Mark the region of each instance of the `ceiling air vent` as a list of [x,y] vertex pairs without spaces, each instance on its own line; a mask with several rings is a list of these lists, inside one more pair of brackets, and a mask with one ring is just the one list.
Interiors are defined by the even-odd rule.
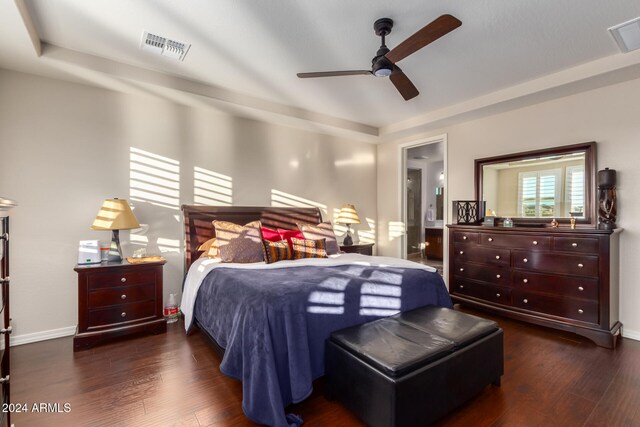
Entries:
[[154,52],[160,55],[166,56],[178,60],[183,61],[191,46],[191,45],[164,37],[160,36],[144,31],[142,36],[141,45],[141,49]]
[[620,49],[624,53],[632,51],[640,48],[640,17],[634,19],[621,24],[619,24],[608,29],[611,34],[614,38]]

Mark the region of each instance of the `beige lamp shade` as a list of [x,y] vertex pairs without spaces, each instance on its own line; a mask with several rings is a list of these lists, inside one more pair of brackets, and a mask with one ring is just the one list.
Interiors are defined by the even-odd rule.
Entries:
[[105,200],[91,227],[94,230],[123,230],[139,228],[140,226],[127,201],[128,200],[114,198]]
[[341,209],[339,214],[335,222],[339,224],[360,224],[361,222],[354,205],[350,204],[345,204]]

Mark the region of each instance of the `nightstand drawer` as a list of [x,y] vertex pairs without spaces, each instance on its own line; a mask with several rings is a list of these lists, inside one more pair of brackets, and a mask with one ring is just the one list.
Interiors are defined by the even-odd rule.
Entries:
[[143,270],[139,269],[130,269],[117,272],[112,272],[96,273],[88,275],[88,285],[90,289],[94,289],[102,287],[108,287],[128,285],[136,285],[154,283],[156,279],[156,272],[152,269],[147,269]]
[[88,308],[92,309],[121,304],[144,301],[151,301],[155,300],[155,287],[154,283],[149,283],[144,285],[124,286],[109,288],[102,288],[89,292]]
[[373,253],[373,244],[356,244],[352,245],[340,245],[340,251],[348,253],[357,253],[371,256]]
[[155,301],[148,302],[124,304],[103,309],[93,310],[89,310],[88,319],[89,330],[94,328],[111,326],[116,324],[121,325],[125,323],[138,320],[155,318]]

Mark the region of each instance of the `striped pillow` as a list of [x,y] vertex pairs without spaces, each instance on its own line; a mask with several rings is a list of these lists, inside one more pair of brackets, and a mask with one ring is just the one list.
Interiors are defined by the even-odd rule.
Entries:
[[291,250],[286,240],[277,241],[275,242],[263,239],[263,247],[264,259],[267,264],[273,263],[279,261],[285,260],[289,260],[293,259]]
[[293,259],[316,258],[327,258],[326,243],[326,239],[310,240],[312,239],[302,239],[292,238]]

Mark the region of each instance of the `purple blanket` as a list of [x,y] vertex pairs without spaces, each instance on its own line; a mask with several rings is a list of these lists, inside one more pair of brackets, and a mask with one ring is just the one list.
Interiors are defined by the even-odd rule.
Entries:
[[247,270],[228,268],[216,268],[207,275],[198,292],[195,307],[195,316],[199,324],[226,350],[219,369],[224,373],[243,382],[243,410],[247,417],[258,423],[274,426],[298,426],[302,420],[292,415],[285,416],[284,407],[303,400],[312,393],[312,381],[324,374],[324,343],[332,331],[428,305],[452,307],[452,303],[443,281],[438,274],[420,269],[344,265],[323,267],[309,266],[264,270]]

